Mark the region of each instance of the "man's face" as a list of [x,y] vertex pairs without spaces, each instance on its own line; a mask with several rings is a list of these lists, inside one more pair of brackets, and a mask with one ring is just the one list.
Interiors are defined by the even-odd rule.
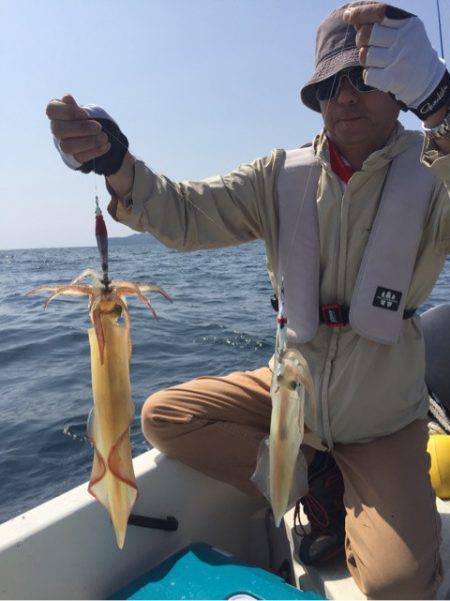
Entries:
[[350,82],[347,77],[343,77],[337,97],[329,101],[319,101],[325,126],[330,137],[337,144],[343,146],[351,146],[363,143],[378,145],[386,141],[393,129],[397,120],[399,112],[399,107],[389,94],[376,90],[368,92],[359,92]]

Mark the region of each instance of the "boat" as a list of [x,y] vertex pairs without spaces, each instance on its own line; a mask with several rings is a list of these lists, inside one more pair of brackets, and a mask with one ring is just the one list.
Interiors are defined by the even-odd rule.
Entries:
[[[320,569],[303,567],[295,558],[296,536],[293,531],[293,510],[287,513],[279,528],[275,527],[270,511],[263,503],[248,497],[227,484],[212,479],[153,449],[133,459],[140,495],[134,509],[123,549],[119,550],[115,542],[114,532],[107,513],[87,492],[87,482],[0,525],[0,599],[9,599],[185,598],[189,599],[218,598],[223,599],[292,598],[293,588],[316,592],[318,598],[341,599],[365,599],[349,575],[341,559]],[[164,597],[122,596],[121,591],[135,581],[178,553],[178,557],[206,548],[250,568],[248,574],[263,573],[275,579],[278,586],[292,585],[277,597],[252,593],[253,577],[249,578],[249,586],[242,587],[226,597],[210,595],[187,589],[173,597],[166,589]],[[437,500],[443,526],[442,556],[444,561],[445,579],[437,598],[450,600],[450,501]],[[177,592],[181,583],[171,580],[167,586],[177,586]]]

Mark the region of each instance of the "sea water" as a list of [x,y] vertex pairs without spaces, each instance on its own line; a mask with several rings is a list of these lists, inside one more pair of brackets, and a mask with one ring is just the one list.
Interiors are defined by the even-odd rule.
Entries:
[[[36,286],[66,283],[87,267],[98,268],[98,251],[93,247],[0,251],[0,523],[89,479],[92,460],[92,449],[86,437],[86,420],[92,404],[89,345],[86,331],[90,326],[87,297],[58,297],[44,310],[45,295],[26,297],[25,293]],[[222,375],[235,370],[254,369],[267,363],[272,353],[275,315],[270,304],[271,290],[265,270],[264,246],[259,242],[228,249],[182,253],[173,251],[154,241],[147,245],[113,246],[110,251],[110,277],[124,280],[158,283],[172,296],[173,305],[156,294],[152,301],[159,317],[156,321],[147,307],[134,297],[128,297],[133,345],[131,368],[132,395],[136,410],[131,434],[133,457],[150,448],[140,431],[139,414],[145,399],[155,391],[205,374]]]
[[[85,423],[92,404],[89,347],[86,331],[90,326],[87,298],[58,297],[43,311],[44,296],[26,297],[26,291],[41,285],[66,283],[87,267],[98,268],[98,250],[94,247],[0,251],[0,523],[89,479],[93,452],[86,437]],[[136,412],[131,434],[133,457],[150,448],[140,432],[139,413],[146,398],[153,392],[202,375],[223,375],[235,370],[252,370],[267,363],[273,351],[275,327],[274,313],[270,304],[271,290],[265,268],[264,244],[257,242],[228,249],[182,253],[173,251],[149,239],[148,244],[113,246],[110,252],[110,275],[119,279],[160,284],[174,299],[173,305],[155,295],[154,306],[161,318],[157,321],[140,301],[129,298],[133,347],[131,366],[132,391]],[[422,310],[449,300],[450,267],[447,263],[434,291]]]

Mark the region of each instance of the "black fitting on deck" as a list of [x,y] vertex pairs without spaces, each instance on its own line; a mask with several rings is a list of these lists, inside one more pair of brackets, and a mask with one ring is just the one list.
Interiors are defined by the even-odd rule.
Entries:
[[128,524],[141,527],[169,531],[176,531],[178,528],[178,520],[172,516],[168,516],[164,519],[138,515],[134,514],[130,514],[128,521]]

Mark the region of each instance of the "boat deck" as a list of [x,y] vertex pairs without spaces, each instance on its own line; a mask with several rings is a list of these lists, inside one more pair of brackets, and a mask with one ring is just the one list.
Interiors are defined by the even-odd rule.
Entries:
[[[316,591],[330,599],[340,599],[359,600],[367,598],[358,588],[349,573],[344,562],[340,560],[328,564],[326,568],[319,569],[305,566],[294,560],[293,564],[295,580],[302,588]],[[442,519],[442,537],[441,554],[444,571],[444,580],[438,592],[437,599],[450,599],[450,501],[444,501],[437,499],[437,505]],[[294,543],[292,535],[293,527],[293,511],[291,511],[285,520],[286,524],[286,533],[292,547]],[[304,524],[308,519],[303,515]]]

